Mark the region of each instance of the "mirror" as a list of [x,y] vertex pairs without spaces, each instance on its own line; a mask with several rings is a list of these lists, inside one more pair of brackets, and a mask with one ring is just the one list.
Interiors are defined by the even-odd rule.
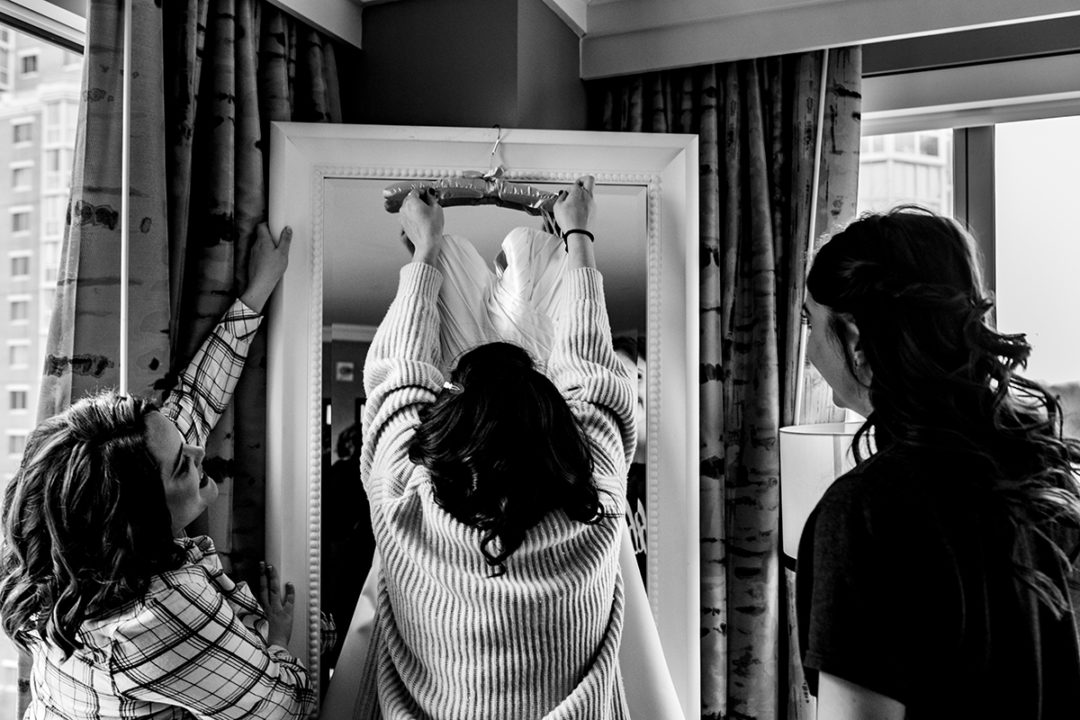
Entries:
[[[645,581],[667,661],[687,716],[697,715],[699,603],[697,477],[697,291],[697,233],[697,161],[695,136],[480,129],[318,125],[275,123],[271,143],[271,227],[293,226],[294,238],[289,270],[274,297],[269,319],[267,551],[270,559],[299,586],[293,648],[315,674],[333,655],[319,657],[319,610],[333,610],[342,633],[349,626],[349,599],[363,583],[367,559],[362,529],[355,525],[366,513],[337,477],[348,477],[342,432],[353,423],[363,402],[362,370],[367,345],[396,290],[398,270],[408,257],[399,240],[400,221],[382,208],[382,189],[395,181],[444,177],[487,168],[498,132],[502,133],[495,161],[505,166],[507,179],[554,191],[586,173],[595,175],[598,212],[596,251],[614,334],[644,339],[647,451],[642,454],[636,531],[647,543]],[[515,226],[540,227],[541,219],[519,211],[491,206],[446,208],[446,232],[468,238],[487,262],[493,262],[502,238]]]

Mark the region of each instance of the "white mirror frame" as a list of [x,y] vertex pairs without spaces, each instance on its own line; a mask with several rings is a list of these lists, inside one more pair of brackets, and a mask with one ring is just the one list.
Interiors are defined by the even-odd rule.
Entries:
[[[499,151],[509,180],[570,182],[582,174],[594,174],[597,183],[640,185],[648,191],[647,383],[648,387],[648,596],[670,672],[687,718],[700,716],[699,440],[698,169],[697,137],[690,135],[553,131],[503,129]],[[495,129],[274,123],[271,128],[270,225],[275,233],[288,224],[294,230],[289,267],[271,302],[268,321],[267,556],[284,578],[297,583],[295,631],[290,649],[306,663],[318,683],[321,533],[321,448],[323,240],[324,181],[331,178],[409,179],[442,177],[484,168],[496,137]],[[340,619],[342,633],[349,619]]]

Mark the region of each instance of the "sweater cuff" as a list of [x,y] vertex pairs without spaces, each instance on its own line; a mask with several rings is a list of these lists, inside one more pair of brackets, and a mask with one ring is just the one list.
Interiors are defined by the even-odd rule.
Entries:
[[578,268],[569,272],[566,277],[567,287],[569,293],[568,297],[574,299],[593,299],[599,302],[603,302],[603,279],[601,274],[596,268]]
[[400,290],[419,297],[437,300],[443,276],[439,270],[427,263],[411,262],[402,267],[400,273]]

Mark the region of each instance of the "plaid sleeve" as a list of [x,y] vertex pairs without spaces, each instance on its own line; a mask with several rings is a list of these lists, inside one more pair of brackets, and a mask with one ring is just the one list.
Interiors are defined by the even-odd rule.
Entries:
[[187,568],[161,577],[166,587],[148,595],[143,610],[119,627],[114,638],[110,662],[113,681],[117,694],[135,700],[184,708],[199,718],[222,720],[257,718],[272,720],[307,717],[314,709],[315,699],[305,668],[282,647],[268,647],[239,620],[228,602],[198,568]]
[[225,314],[178,378],[177,384],[163,404],[161,411],[174,422],[188,443],[202,446],[218,418],[228,405],[245,363],[248,350],[263,317],[237,299]]
[[219,556],[211,538],[207,536],[199,536],[192,538],[181,538],[177,540],[186,550],[188,564],[200,566],[209,581],[224,597],[241,623],[265,642],[268,636],[269,624],[264,610],[254,596],[246,582],[235,582],[224,570]]

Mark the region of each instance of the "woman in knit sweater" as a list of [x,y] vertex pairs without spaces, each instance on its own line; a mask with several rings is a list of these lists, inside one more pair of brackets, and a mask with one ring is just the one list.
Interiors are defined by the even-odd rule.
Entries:
[[617,662],[623,618],[623,584],[617,568],[627,467],[635,446],[634,410],[635,388],[612,350],[602,287],[587,229],[594,210],[589,177],[562,193],[554,211],[568,250],[565,313],[556,323],[556,338],[546,377],[522,349],[503,343],[487,344],[462,355],[448,381],[440,372],[438,293],[443,276],[436,268],[442,244],[443,210],[412,192],[402,206],[402,224],[415,245],[414,260],[402,269],[398,293],[374,339],[365,368],[366,408],[361,474],[371,503],[374,534],[384,564],[378,593],[374,651],[365,715],[393,718],[626,718],[625,699]]

